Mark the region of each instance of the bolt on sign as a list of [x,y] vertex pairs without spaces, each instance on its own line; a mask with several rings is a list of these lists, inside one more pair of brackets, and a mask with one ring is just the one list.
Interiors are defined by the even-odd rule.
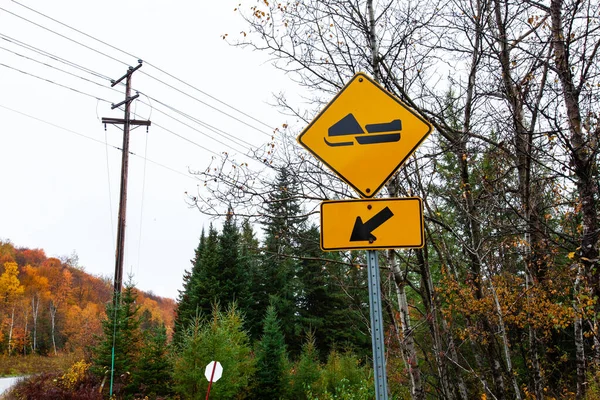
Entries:
[[418,197],[371,199],[327,201],[321,202],[321,248],[325,251],[369,249],[407,248],[421,248],[424,244],[423,215],[422,199]]
[[388,92],[364,73],[357,73],[351,80],[321,112],[313,120],[298,137],[298,142],[354,189],[364,198],[370,198],[377,194],[390,178],[415,151],[432,130],[432,126],[394,96]]

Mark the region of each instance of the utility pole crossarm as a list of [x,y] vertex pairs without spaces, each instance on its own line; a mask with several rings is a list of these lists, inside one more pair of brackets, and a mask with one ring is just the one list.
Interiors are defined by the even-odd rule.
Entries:
[[[123,124],[125,123],[125,119],[113,118],[103,117],[102,119],[102,123],[107,124]],[[147,120],[138,120],[132,119],[128,122],[132,125],[151,126],[151,121]]]

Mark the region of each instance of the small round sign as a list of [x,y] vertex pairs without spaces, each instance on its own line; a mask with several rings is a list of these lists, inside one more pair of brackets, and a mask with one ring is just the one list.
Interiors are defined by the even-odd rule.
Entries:
[[222,376],[223,368],[219,361],[211,361],[206,367],[205,371],[205,375],[206,379],[210,382],[214,382],[218,381],[221,377]]

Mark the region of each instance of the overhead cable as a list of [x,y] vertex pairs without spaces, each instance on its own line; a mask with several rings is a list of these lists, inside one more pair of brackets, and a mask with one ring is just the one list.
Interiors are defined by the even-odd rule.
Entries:
[[0,45],[0,49],[11,53],[18,56],[39,64],[43,65],[47,67],[64,73],[74,77],[78,78],[106,89],[112,90],[120,93],[118,90],[111,87],[108,87],[103,84],[93,81],[82,76],[78,75],[57,67],[32,58],[24,55],[5,48]]
[[[152,67],[162,73],[190,88],[195,90],[217,102],[260,124],[269,129],[274,131],[274,128],[260,120],[221,100],[198,88],[179,78],[151,63],[144,59],[145,64]],[[108,43],[69,25],[62,22],[45,14],[14,0],[12,2],[50,20],[102,44],[125,55],[138,59],[143,59]],[[272,135],[250,125],[247,125],[266,135],[270,136]],[[164,84],[166,83],[163,82],[143,71],[142,73]],[[238,119],[220,110],[214,109],[225,114],[239,121]],[[167,85],[172,88],[179,91],[171,86]],[[240,121],[245,124],[245,122]]]

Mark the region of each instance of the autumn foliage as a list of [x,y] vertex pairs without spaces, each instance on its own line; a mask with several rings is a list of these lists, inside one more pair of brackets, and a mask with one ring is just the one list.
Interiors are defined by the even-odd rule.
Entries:
[[[105,304],[112,300],[112,283],[110,279],[90,275],[77,265],[77,260],[72,257],[60,259],[46,256],[45,252],[40,249],[17,248],[9,242],[0,242],[0,352],[11,356],[26,355],[34,353],[42,355],[55,355],[61,352],[86,353],[102,333],[102,322],[105,318]],[[169,333],[173,323],[175,301],[136,290],[140,312],[145,314],[148,320],[157,324],[165,324]]]

